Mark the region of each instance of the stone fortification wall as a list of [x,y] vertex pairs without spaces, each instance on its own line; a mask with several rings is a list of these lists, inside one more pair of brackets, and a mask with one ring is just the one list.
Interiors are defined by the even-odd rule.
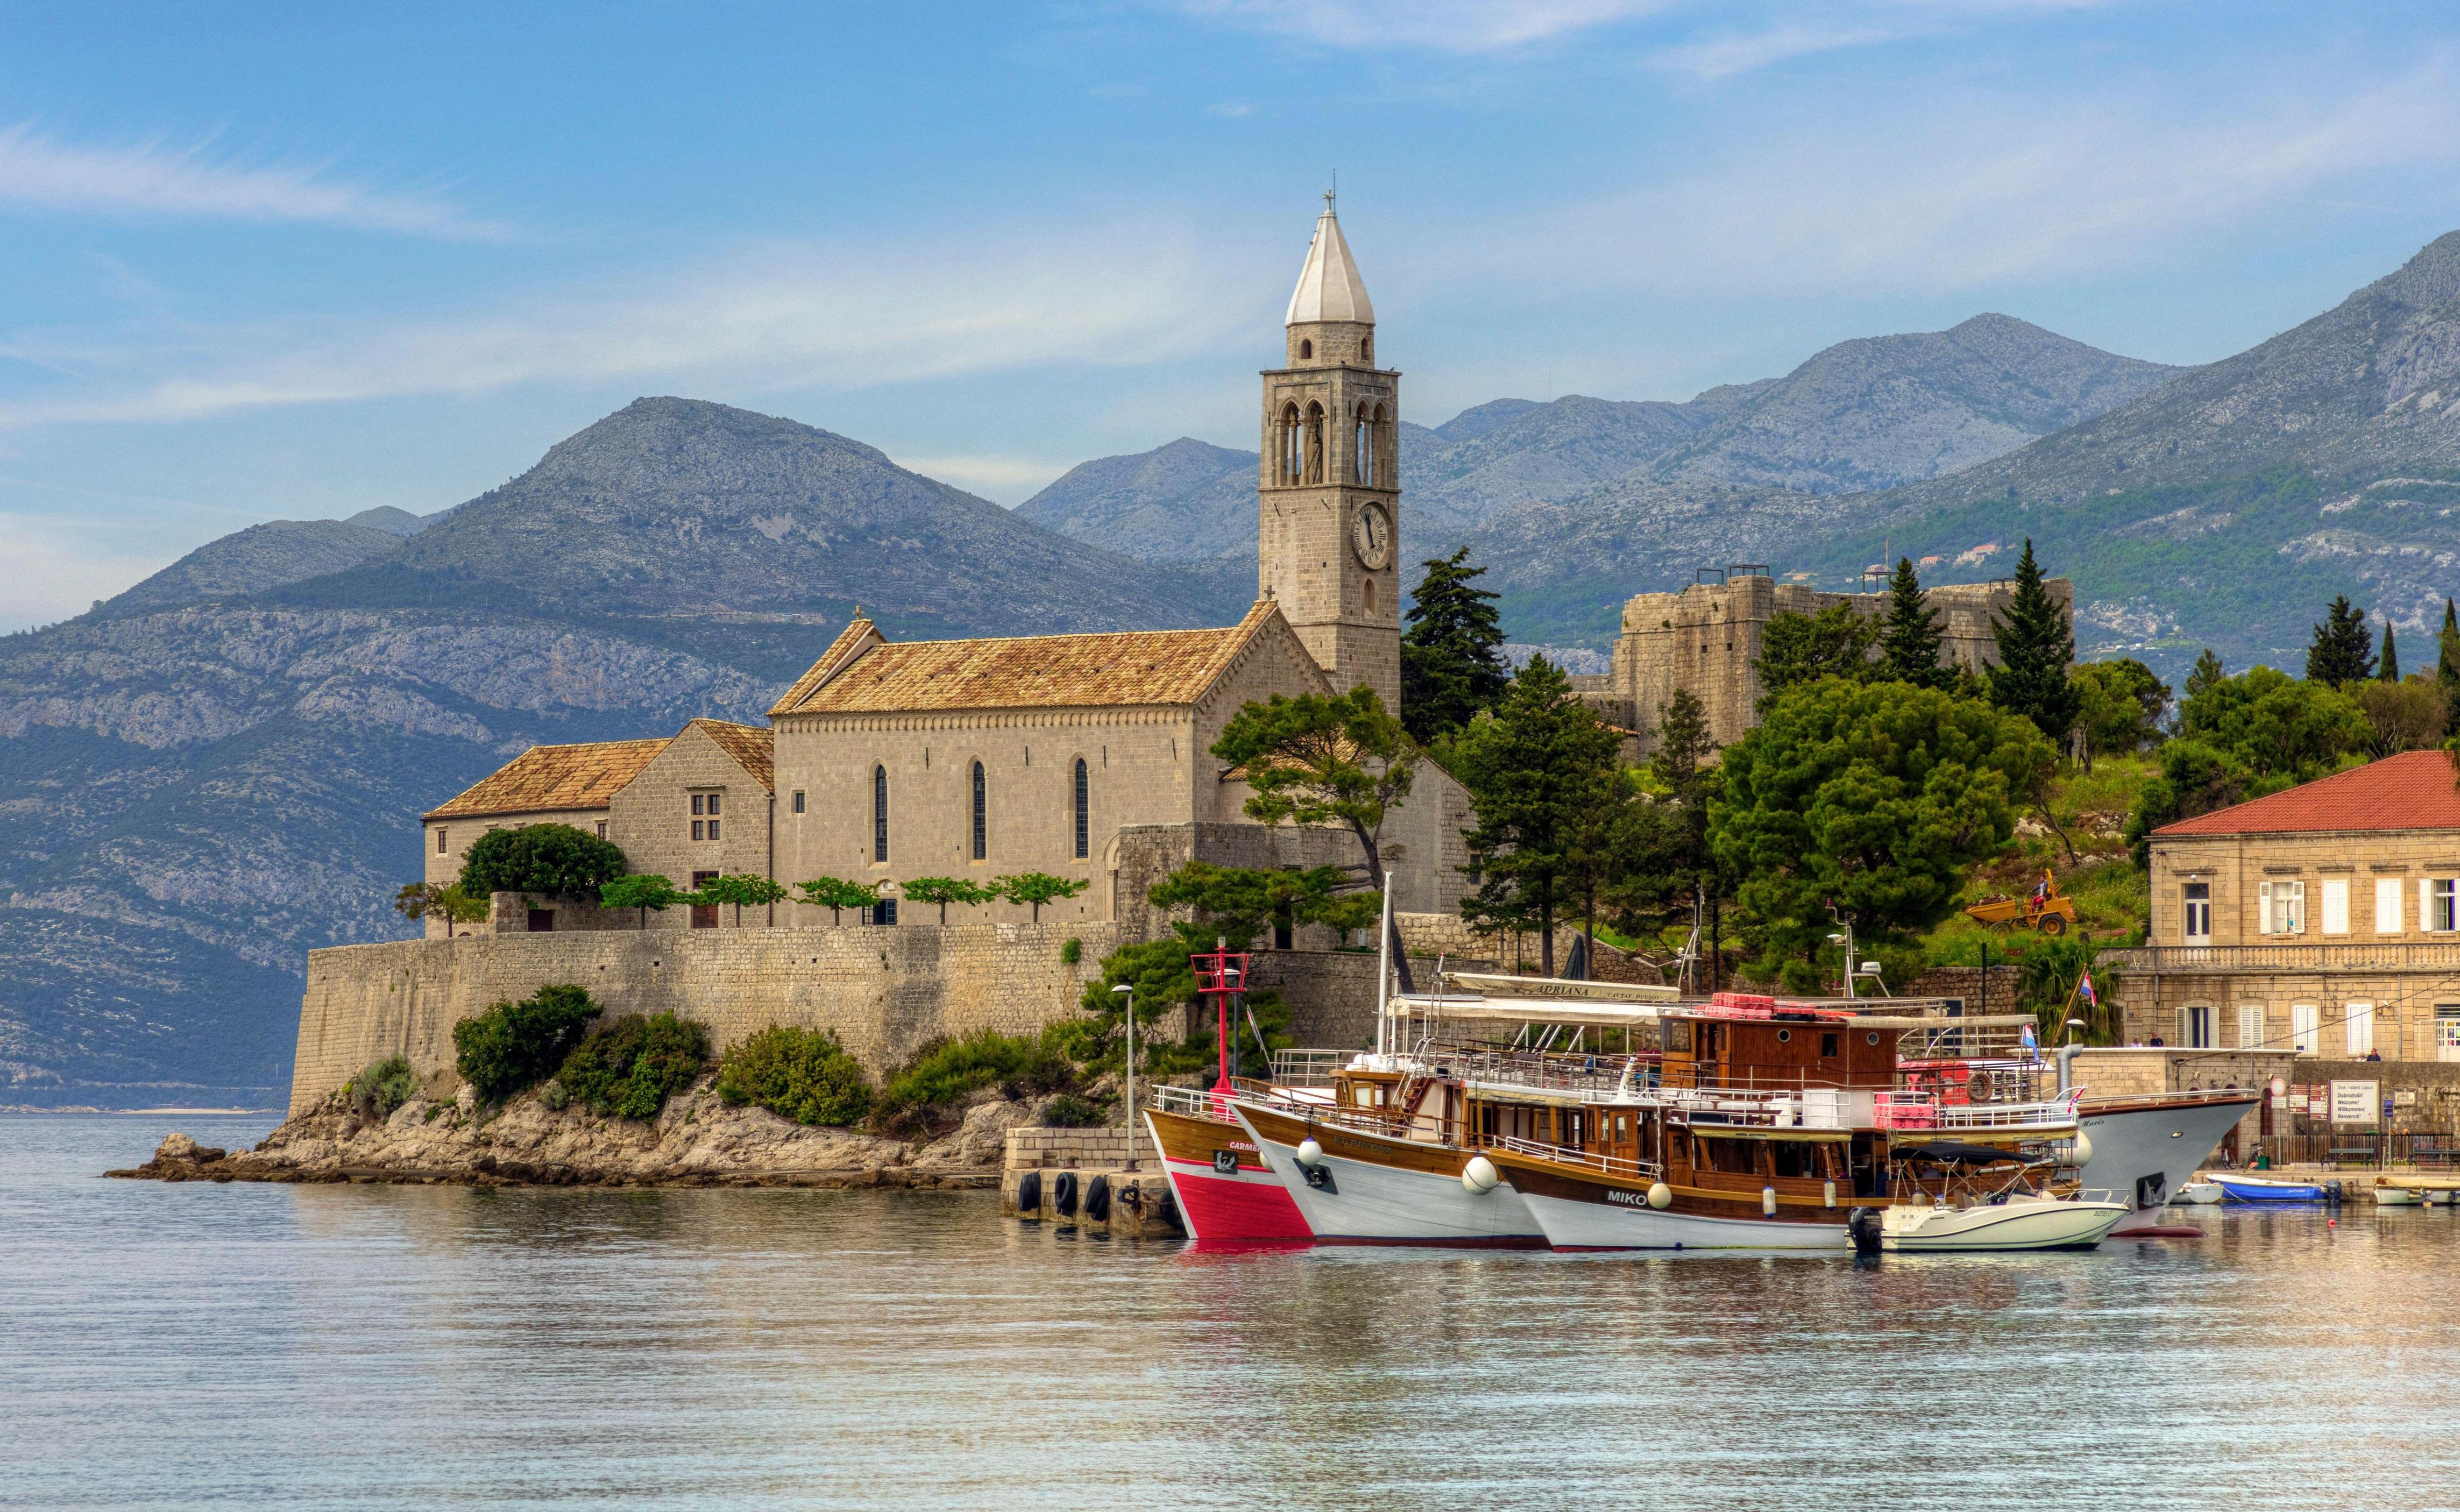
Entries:
[[[1642,593],[1625,603],[1609,674],[1577,680],[1576,689],[1607,720],[1635,733],[1640,753],[1653,752],[1660,709],[1680,690],[1701,698],[1716,743],[1729,744],[1753,727],[1760,690],[1754,664],[1762,652],[1765,624],[1778,613],[1813,614],[1841,603],[1869,617],[1886,612],[1886,593],[1827,593],[1805,584],[1779,582],[1762,573],[1738,573],[1720,583],[1695,584],[1677,592]],[[1992,623],[2012,602],[2013,582],[2003,580],[1984,584],[1941,586],[1925,590],[1925,604],[1940,614],[1942,663],[1977,669],[1996,663]],[[2073,589],[2068,579],[2046,579],[2044,586],[2056,602],[2071,609]]]
[[[290,1103],[293,1115],[313,1105],[375,1058],[399,1053],[424,1076],[452,1074],[452,1026],[495,1003],[525,997],[544,985],[578,982],[617,1015],[669,1011],[706,1024],[718,1050],[774,1022],[833,1031],[875,1075],[887,1072],[930,1039],[985,1028],[1025,1033],[1073,1012],[1079,989],[1118,943],[1116,929],[1107,924],[982,924],[880,927],[517,934],[338,948],[310,951]],[[1082,942],[1076,964],[1061,959],[1069,939]]]

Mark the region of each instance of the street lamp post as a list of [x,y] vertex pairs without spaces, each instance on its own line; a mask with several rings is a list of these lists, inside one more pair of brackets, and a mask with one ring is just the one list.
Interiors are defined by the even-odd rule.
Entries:
[[1135,1153],[1135,1127],[1134,1122],[1135,1111],[1135,1079],[1137,1044],[1134,989],[1132,984],[1121,984],[1112,989],[1113,995],[1123,995],[1126,1001],[1127,1072],[1126,1076],[1123,1119],[1128,1140],[1126,1168],[1133,1171],[1137,1167]]

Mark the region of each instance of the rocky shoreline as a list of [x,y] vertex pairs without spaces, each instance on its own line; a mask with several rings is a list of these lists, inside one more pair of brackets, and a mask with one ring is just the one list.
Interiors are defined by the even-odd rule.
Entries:
[[251,1150],[202,1147],[183,1132],[171,1134],[144,1165],[105,1173],[114,1178],[182,1181],[500,1185],[891,1187],[925,1189],[990,1188],[997,1184],[1007,1130],[1039,1123],[1044,1098],[1010,1100],[987,1089],[967,1104],[956,1128],[928,1139],[904,1140],[859,1131],[801,1126],[758,1107],[730,1107],[716,1096],[711,1075],[671,1098],[654,1120],[603,1118],[577,1106],[551,1110],[533,1091],[488,1109],[469,1097],[414,1097],[382,1119],[365,1118],[337,1099],[288,1119]]

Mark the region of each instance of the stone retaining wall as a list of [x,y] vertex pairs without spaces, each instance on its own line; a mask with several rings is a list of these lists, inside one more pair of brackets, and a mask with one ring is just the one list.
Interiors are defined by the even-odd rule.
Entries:
[[[495,1003],[523,998],[546,984],[579,983],[617,1015],[669,1011],[708,1025],[717,1051],[774,1022],[833,1031],[875,1076],[896,1067],[930,1038],[986,1029],[1026,1033],[1074,1012],[1079,989],[1116,946],[1115,926],[1075,923],[594,932],[515,934],[336,948],[310,951],[290,1101],[293,1115],[317,1103],[372,1060],[399,1053],[423,1076],[452,1079],[452,1026]],[[1061,959],[1069,939],[1081,942],[1076,964]]]

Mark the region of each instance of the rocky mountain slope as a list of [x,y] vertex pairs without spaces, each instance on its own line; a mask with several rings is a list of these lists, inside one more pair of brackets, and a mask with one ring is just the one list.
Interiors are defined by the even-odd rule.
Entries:
[[861,602],[898,634],[979,633],[1233,622],[1252,593],[1253,570],[1217,605],[1178,575],[1076,544],[827,433],[711,404],[644,400],[556,447],[536,470],[405,537],[354,522],[259,527],[215,543],[79,620],[0,640],[0,1104],[274,1103],[286,1077],[306,948],[402,936],[389,898],[419,866],[414,818],[529,744],[668,733],[694,714],[754,721]]
[[[1499,537],[1532,543],[1550,580],[1563,578],[1559,554],[1542,547],[1552,520],[1581,535],[1601,512],[1584,504],[1564,515],[1561,507],[1608,488],[1681,513],[1708,512],[1737,485],[1815,494],[1878,489],[1968,466],[2140,395],[2177,371],[2107,352],[1995,313],[1942,331],[1854,340],[1824,350],[1784,377],[1711,389],[1686,402],[1607,400],[1574,394],[1547,403],[1507,398],[1475,407],[1436,427],[1401,426],[1405,551],[1421,557],[1448,550],[1518,510]],[[1183,438],[1152,452],[1085,463],[1021,506],[1019,513],[1064,534],[1158,562],[1247,556],[1254,548],[1256,456]],[[1638,571],[1650,582],[1753,548],[1718,543],[1714,531],[1665,543],[1671,565],[1619,559],[1600,567],[1618,582]],[[1763,535],[1783,543],[1782,520],[1798,517],[1800,506],[1788,502]]]

